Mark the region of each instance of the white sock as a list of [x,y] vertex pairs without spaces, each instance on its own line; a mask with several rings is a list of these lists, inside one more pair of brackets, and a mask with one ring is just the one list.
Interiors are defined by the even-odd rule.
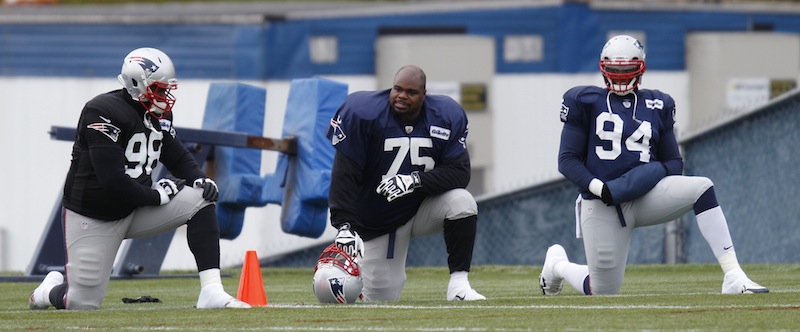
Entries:
[[467,288],[471,288],[470,284],[468,280],[468,272],[464,271],[457,271],[450,274],[450,279],[448,287],[450,289],[458,289],[466,287]]
[[734,250],[730,250],[717,258],[720,265],[724,273],[728,273],[730,271],[738,270],[742,270],[741,268]]
[[584,294],[584,282],[586,278],[589,274],[587,265],[581,265],[569,262],[560,262],[555,265],[556,273],[561,276],[568,283],[574,288],[580,292]]
[[720,207],[718,206],[701,213],[696,216],[698,226],[703,236],[713,251],[714,255],[718,259],[729,251],[733,251],[733,244],[726,219]]
[[201,284],[201,288],[209,285],[216,284],[221,284],[221,274],[219,268],[213,268],[205,270],[199,272],[199,276]]

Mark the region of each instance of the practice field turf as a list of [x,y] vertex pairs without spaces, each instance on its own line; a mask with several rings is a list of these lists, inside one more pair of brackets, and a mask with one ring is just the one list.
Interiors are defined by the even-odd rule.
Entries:
[[[476,266],[470,276],[472,285],[490,300],[479,302],[455,303],[444,301],[448,276],[445,268],[409,268],[406,286],[401,301],[393,303],[360,303],[348,305],[318,305],[311,289],[312,270],[262,267],[268,306],[245,310],[222,309],[200,310],[193,308],[199,289],[199,280],[195,278],[167,278],[132,280],[112,280],[102,308],[96,311],[80,312],[54,310],[32,311],[27,308],[27,298],[37,282],[0,282],[0,330],[181,331],[267,331],[294,330],[317,331],[359,330],[372,331],[485,331],[564,330],[595,331],[639,330],[659,331],[694,330],[736,331],[745,330],[800,330],[800,265],[763,264],[743,266],[751,278],[771,290],[768,294],[720,295],[722,275],[718,265],[629,265],[621,295],[585,297],[567,285],[561,295],[544,297],[535,283],[541,266]],[[238,290],[239,270],[225,270],[232,276],[223,279],[226,289],[233,294]],[[161,303],[124,304],[122,298],[136,298],[144,295],[160,298]]]

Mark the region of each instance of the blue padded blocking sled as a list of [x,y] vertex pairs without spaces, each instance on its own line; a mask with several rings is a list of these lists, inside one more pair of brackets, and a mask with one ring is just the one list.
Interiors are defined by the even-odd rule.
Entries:
[[275,173],[264,177],[264,197],[268,203],[282,204],[281,225],[284,232],[307,237],[317,238],[322,235],[327,224],[328,200],[331,168],[333,163],[334,150],[329,139],[325,135],[333,115],[347,96],[348,86],[343,83],[321,78],[292,79],[289,93],[283,127],[282,137],[292,136],[296,137],[298,150],[295,156],[280,154]]
[[[251,206],[263,206],[267,204],[262,196],[263,181],[260,175],[261,157],[262,149],[216,146],[214,152],[215,168],[213,178],[220,190],[220,197],[217,203],[217,214],[221,238],[234,239],[240,234],[243,226],[245,208]],[[236,132],[259,136],[263,136],[266,96],[266,89],[259,87],[238,83],[211,83],[209,90],[202,127],[205,130]]]

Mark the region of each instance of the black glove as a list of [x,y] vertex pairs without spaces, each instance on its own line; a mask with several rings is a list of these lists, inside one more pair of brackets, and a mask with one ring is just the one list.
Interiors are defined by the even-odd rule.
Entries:
[[608,185],[604,183],[603,185],[601,197],[601,201],[607,205],[611,206],[612,204],[613,206],[613,201],[610,190],[609,191]]
[[122,302],[129,304],[132,303],[145,303],[149,302],[160,303],[160,299],[145,295],[135,299],[129,298],[122,298]]
[[219,198],[219,193],[218,188],[216,184],[212,179],[208,178],[198,178],[193,183],[193,188],[203,188],[203,193],[202,195],[205,200],[211,202],[217,201]]

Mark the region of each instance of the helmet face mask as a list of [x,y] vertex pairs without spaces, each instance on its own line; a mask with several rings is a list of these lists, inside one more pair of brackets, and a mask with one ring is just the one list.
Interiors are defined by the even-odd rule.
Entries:
[[623,35],[612,37],[605,45],[600,56],[600,68],[607,88],[617,94],[624,95],[629,93],[636,89],[641,82],[642,75],[646,69],[644,48],[640,42],[631,36]]
[[353,303],[360,297],[363,286],[363,282],[357,261],[334,244],[330,244],[322,253],[315,267],[315,271],[313,279],[313,290],[320,303]]
[[176,99],[170,90],[177,89],[177,83],[167,83],[156,81],[149,85],[141,96],[139,101],[146,107],[145,103],[150,102],[149,112],[155,113],[156,117],[161,118],[166,117],[171,111]]
[[152,48],[139,48],[129,53],[125,58],[118,79],[134,100],[139,101],[152,116],[160,119],[169,115],[176,100],[171,91],[177,88],[177,80],[175,76],[175,68],[170,58],[160,50]]

